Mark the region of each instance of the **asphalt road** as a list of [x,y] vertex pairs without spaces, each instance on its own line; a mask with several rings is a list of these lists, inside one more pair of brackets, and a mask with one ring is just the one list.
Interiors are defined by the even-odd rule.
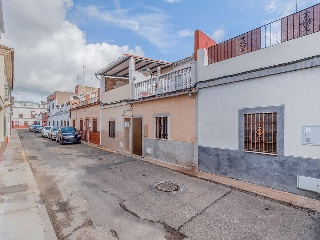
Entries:
[[41,194],[57,235],[59,239],[90,239],[151,240],[170,239],[174,240],[185,239],[203,240],[210,239],[291,239],[320,240],[320,215],[316,213],[277,202],[214,183],[187,176],[173,171],[122,155],[107,152],[82,144],[66,145],[62,146],[54,141],[49,140],[27,130],[19,130],[18,133],[30,164]]

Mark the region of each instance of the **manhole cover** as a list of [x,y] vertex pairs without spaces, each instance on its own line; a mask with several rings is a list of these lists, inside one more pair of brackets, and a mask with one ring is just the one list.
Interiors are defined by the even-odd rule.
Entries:
[[179,191],[179,185],[176,184],[171,182],[161,182],[163,183],[159,183],[156,187],[159,191],[166,192],[174,192]]

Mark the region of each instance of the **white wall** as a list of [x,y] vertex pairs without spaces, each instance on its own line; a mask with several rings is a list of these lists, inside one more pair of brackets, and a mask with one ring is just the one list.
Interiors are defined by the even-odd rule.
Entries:
[[319,79],[320,73],[320,67],[309,69],[271,76],[258,79],[200,89],[198,95],[198,140],[199,146],[234,150],[238,149],[238,110],[244,108],[249,108],[285,105],[284,147],[284,155],[289,156],[294,156],[320,158],[320,146],[301,145],[301,127],[304,125],[320,125],[320,112],[319,108],[320,98],[320,83]]
[[132,93],[132,84],[128,84],[115,89],[102,93],[101,103],[109,103],[121,100],[127,99],[131,99]]

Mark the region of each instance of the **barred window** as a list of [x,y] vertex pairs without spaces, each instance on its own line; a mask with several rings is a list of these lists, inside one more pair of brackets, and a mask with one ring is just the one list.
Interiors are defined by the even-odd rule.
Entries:
[[109,121],[109,138],[115,138],[115,121]]
[[156,138],[164,139],[168,139],[168,117],[157,117],[155,118],[156,122]]
[[277,113],[273,112],[274,113],[264,113],[244,114],[244,151],[248,151],[273,154],[277,154]]

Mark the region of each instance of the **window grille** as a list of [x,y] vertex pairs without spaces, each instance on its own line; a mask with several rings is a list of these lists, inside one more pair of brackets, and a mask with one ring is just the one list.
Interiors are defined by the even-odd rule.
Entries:
[[273,154],[277,154],[277,113],[255,113],[253,114],[244,114],[244,151],[248,151]]
[[156,138],[164,139],[168,139],[168,117],[156,117]]

